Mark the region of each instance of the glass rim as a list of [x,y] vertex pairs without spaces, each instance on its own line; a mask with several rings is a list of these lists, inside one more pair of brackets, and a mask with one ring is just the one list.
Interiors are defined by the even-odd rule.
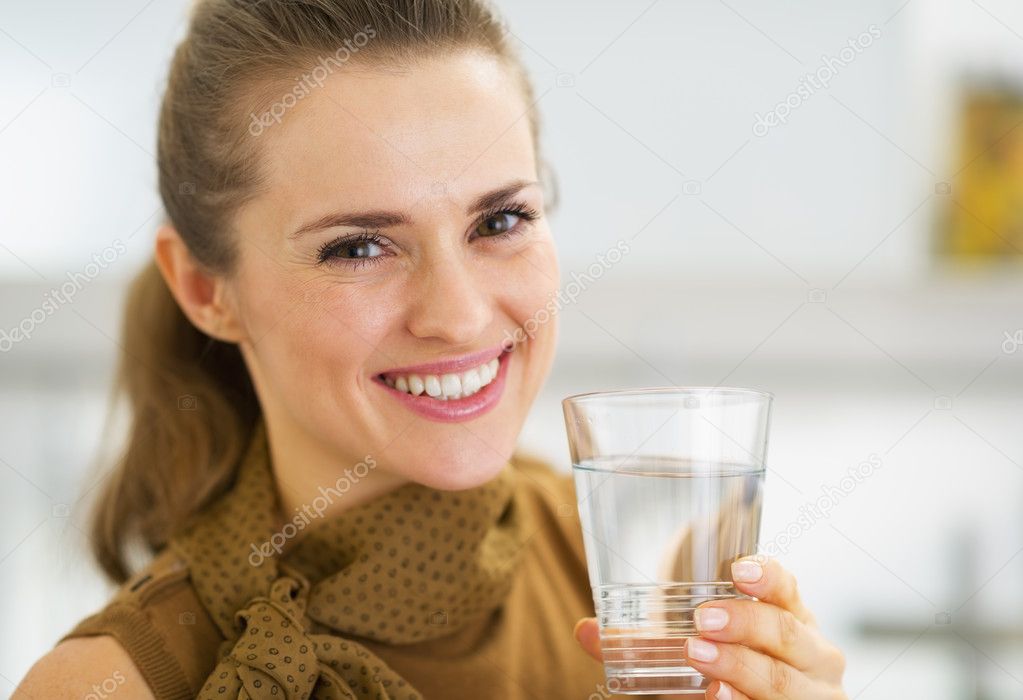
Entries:
[[744,395],[752,398],[754,397],[771,401],[775,398],[773,393],[758,389],[738,387],[682,386],[655,386],[629,389],[601,391],[592,391],[571,395],[561,400],[563,405],[582,402],[598,398],[623,398],[632,396],[639,397],[654,395],[660,395],[677,394],[681,396],[701,394]]

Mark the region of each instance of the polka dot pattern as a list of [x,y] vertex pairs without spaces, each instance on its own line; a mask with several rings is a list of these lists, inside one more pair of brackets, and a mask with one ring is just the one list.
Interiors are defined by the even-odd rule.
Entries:
[[421,700],[421,695],[374,654],[347,634],[400,645],[444,636],[499,607],[511,588],[525,538],[514,468],[507,464],[497,477],[478,487],[460,491],[443,491],[408,483],[370,502],[357,505],[307,531],[281,557],[269,547],[279,509],[270,462],[265,424],[259,423],[232,489],[170,544],[191,568],[192,582],[209,614],[228,641],[221,646],[221,656],[200,693],[199,699],[285,698],[289,700]]

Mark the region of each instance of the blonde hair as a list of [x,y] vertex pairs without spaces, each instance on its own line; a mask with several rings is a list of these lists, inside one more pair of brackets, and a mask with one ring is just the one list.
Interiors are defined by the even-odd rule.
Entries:
[[[198,263],[213,273],[230,273],[236,260],[230,221],[235,211],[265,185],[259,168],[257,124],[270,129],[279,112],[273,105],[295,88],[295,74],[307,74],[317,65],[343,68],[345,60],[405,64],[425,55],[463,49],[481,49],[505,61],[518,78],[530,108],[529,118],[535,145],[539,143],[532,88],[496,14],[481,0],[200,0],[193,5],[188,32],[174,53],[159,116],[158,145],[159,191],[168,217]],[[176,303],[153,261],[148,264],[130,286],[122,329],[122,347],[115,390],[130,409],[127,443],[97,501],[91,526],[94,555],[107,575],[122,582],[131,574],[126,553],[135,542],[150,554],[160,550],[180,528],[231,485],[241,456],[261,412],[238,346],[211,338],[191,324]]]

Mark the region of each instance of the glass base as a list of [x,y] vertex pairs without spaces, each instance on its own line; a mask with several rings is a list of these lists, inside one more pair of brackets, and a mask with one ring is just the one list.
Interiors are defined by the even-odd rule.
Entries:
[[685,640],[697,634],[693,619],[693,610],[706,601],[749,596],[739,594],[731,582],[714,581],[697,583],[637,584],[600,586],[594,592],[595,603],[608,690],[615,693],[643,695],[666,694],[703,694],[711,682],[686,663]]
[[676,669],[662,668],[656,674],[634,674],[623,676],[610,674],[606,676],[608,690],[613,693],[627,695],[686,695],[703,696],[711,682],[694,669],[686,665]]

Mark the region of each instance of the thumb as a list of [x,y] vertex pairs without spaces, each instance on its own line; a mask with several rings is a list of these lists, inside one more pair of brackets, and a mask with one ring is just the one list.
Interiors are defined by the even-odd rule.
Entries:
[[585,651],[598,661],[603,661],[600,647],[599,632],[595,617],[586,617],[579,620],[576,624],[572,634]]

